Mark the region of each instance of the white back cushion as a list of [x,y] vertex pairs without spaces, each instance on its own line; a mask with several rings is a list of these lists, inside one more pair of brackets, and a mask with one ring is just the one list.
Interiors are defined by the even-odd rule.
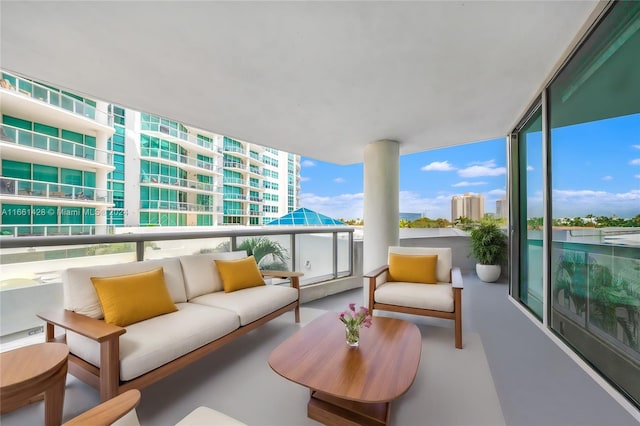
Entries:
[[388,252],[403,255],[438,255],[436,271],[438,282],[446,283],[450,283],[450,274],[452,266],[452,253],[451,248],[412,247],[390,246]]
[[187,299],[189,300],[202,295],[223,290],[222,280],[215,264],[215,260],[235,260],[247,257],[246,251],[242,250],[240,251],[215,253],[183,256],[179,258],[183,272]]
[[72,268],[66,269],[63,273],[64,305],[65,309],[99,319],[103,318],[102,309],[94,287],[90,277],[109,277],[149,271],[163,266],[165,282],[174,303],[187,302],[181,266],[178,258],[163,259],[129,263]]

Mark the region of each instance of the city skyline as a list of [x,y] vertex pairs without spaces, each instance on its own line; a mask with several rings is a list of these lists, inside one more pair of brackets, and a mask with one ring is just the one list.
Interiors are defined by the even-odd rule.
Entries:
[[[400,156],[400,177],[399,212],[420,213],[425,217],[451,219],[451,197],[468,193],[476,193],[485,195],[485,213],[495,213],[495,201],[506,197],[506,142],[504,137],[485,141]],[[322,162],[306,157],[301,157],[301,207],[306,207],[332,217],[351,219],[362,219],[363,181],[363,163],[343,166]]]

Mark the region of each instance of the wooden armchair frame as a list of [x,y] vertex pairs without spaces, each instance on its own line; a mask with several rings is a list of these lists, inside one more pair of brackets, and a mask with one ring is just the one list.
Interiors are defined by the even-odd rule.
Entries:
[[[455,332],[455,347],[462,350],[462,296],[463,282],[461,273],[459,268],[452,268],[450,272],[450,282],[452,285],[454,304],[453,312],[448,312],[395,305],[381,303],[375,302],[375,291],[378,286],[386,281],[386,273],[388,273],[389,265],[384,265],[365,275],[369,282],[368,306],[372,314],[375,309],[417,315],[434,317],[453,320]],[[419,286],[424,284],[415,284]]]

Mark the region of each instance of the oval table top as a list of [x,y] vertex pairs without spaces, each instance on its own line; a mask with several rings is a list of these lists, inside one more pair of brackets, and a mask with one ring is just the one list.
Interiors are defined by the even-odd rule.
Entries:
[[269,364],[274,371],[287,379],[312,389],[344,399],[367,403],[388,402],[404,394],[411,386],[415,378],[420,360],[422,344],[420,331],[415,324],[402,320],[383,317],[374,317],[370,328],[361,328],[359,348],[350,348],[345,341],[345,326],[339,321],[337,312],[329,312],[316,319],[296,332],[273,351],[269,358]]
[[56,373],[61,367],[67,363],[69,351],[67,344],[49,342],[26,346],[9,351],[0,353],[0,389],[4,393],[8,393],[26,386],[30,386],[33,384],[46,379]]

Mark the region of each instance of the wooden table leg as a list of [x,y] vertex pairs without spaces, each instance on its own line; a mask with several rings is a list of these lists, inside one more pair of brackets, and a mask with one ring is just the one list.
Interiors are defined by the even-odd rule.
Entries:
[[44,391],[45,415],[45,426],[58,426],[62,424],[62,420],[67,372],[68,365],[65,363],[56,374],[52,381],[54,382]]

